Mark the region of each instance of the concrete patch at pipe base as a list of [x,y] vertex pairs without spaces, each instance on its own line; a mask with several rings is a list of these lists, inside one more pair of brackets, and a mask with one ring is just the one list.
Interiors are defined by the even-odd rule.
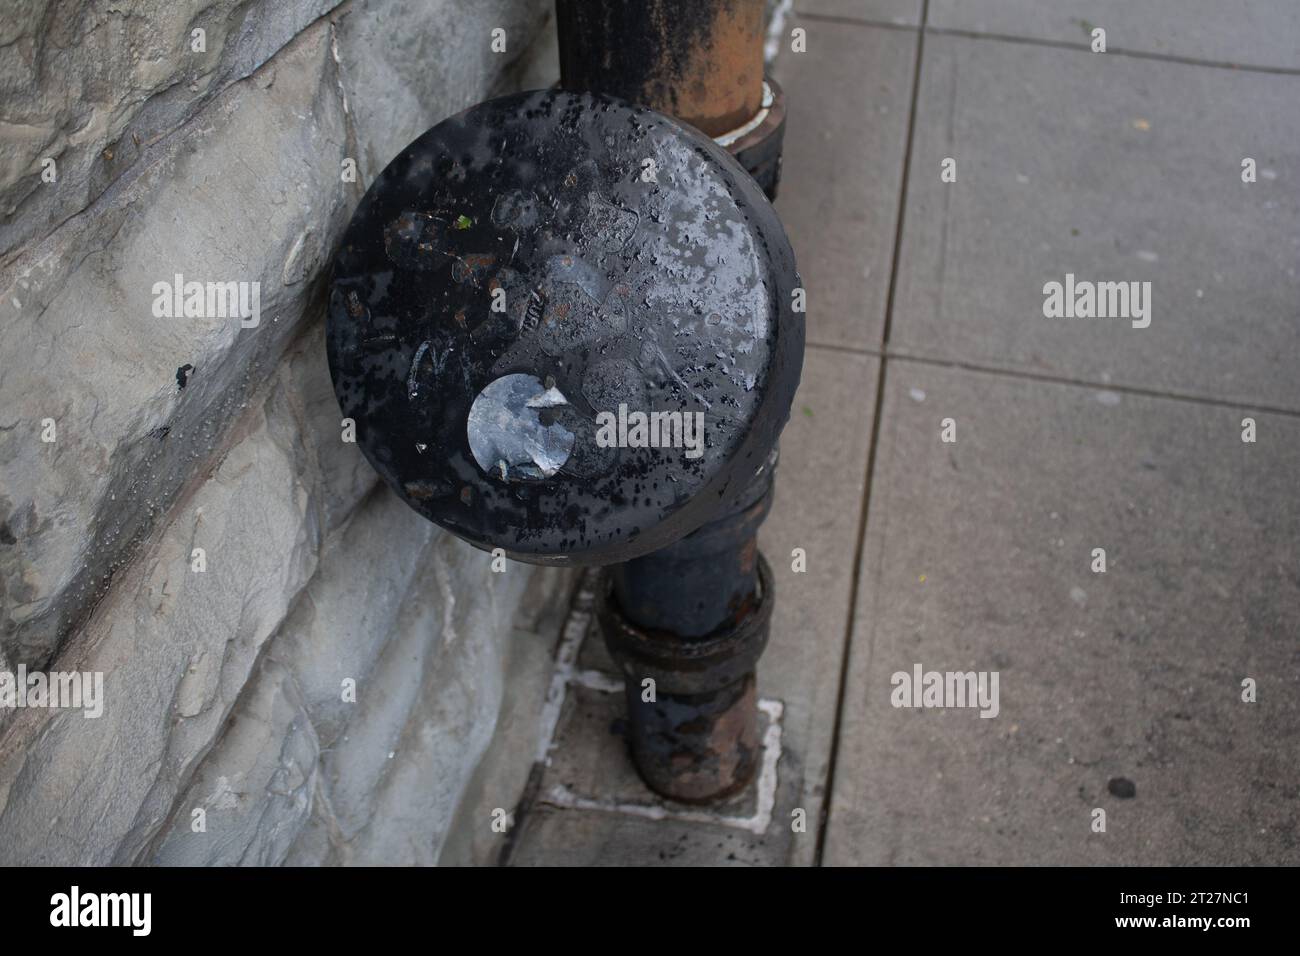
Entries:
[[676,801],[692,803],[715,802],[743,789],[751,780],[758,763],[758,745],[755,667],[768,639],[775,591],[770,566],[757,554],[759,584],[752,609],[740,621],[726,623],[710,634],[693,638],[639,628],[624,615],[609,584],[600,594],[598,618],[608,650],[625,679],[630,750],[638,771],[652,790]]
[[[763,698],[757,701],[759,735],[761,740],[761,756],[752,785],[722,801],[706,805],[692,805],[660,798],[642,784],[638,791],[588,792],[561,782],[552,783],[539,794],[539,803],[559,809],[620,814],[655,821],[673,821],[723,826],[761,836],[767,832],[772,822],[778,784],[778,766],[781,756],[782,721],[785,707],[781,701]],[[602,690],[594,691],[579,684],[579,695],[585,691],[604,696],[611,712],[622,706],[616,695]],[[601,709],[594,705],[592,712]]]
[[785,709],[784,701],[759,697],[756,702],[756,769],[749,787],[704,807],[666,799],[651,791],[629,761],[627,735],[629,731],[623,684],[603,644],[593,609],[598,572],[591,572],[581,591],[557,654],[542,740],[538,752],[540,779],[532,804],[519,807],[515,813],[525,831],[532,816],[577,811],[641,820],[644,826],[659,820],[666,826],[686,824],[725,828],[717,832],[744,833],[747,840],[779,837],[782,828],[773,824],[780,786],[779,765],[785,755],[782,744]]

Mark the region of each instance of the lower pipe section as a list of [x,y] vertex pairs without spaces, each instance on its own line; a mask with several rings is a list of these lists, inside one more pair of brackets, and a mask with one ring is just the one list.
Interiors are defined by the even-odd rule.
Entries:
[[641,557],[613,566],[609,571],[615,597],[622,612],[635,626],[655,632],[667,632],[685,638],[698,639],[727,627],[736,627],[752,612],[758,584],[757,557],[757,533],[772,504],[772,470],[769,466],[743,495],[732,512],[710,522],[675,543]]
[[775,593],[772,571],[757,549],[756,529],[771,506],[771,473],[759,485],[760,497],[733,514],[706,525],[671,547],[612,569],[607,576],[598,613],[607,648],[624,677],[633,761],[646,783],[659,794],[681,802],[702,803],[730,796],[748,785],[761,761],[754,668],[768,640]]

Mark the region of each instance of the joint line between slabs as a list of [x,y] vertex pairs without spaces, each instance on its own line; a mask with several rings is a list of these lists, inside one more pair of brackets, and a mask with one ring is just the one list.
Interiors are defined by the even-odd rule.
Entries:
[[1026,369],[1004,368],[973,362],[914,354],[890,349],[881,350],[828,343],[807,343],[807,347],[827,352],[875,357],[884,362],[889,361],[913,363],[1025,381],[1053,384],[1092,390],[1109,391],[1149,398],[1203,405],[1218,408],[1271,414],[1300,419],[1300,410],[1266,403],[1256,403],[1163,390],[1112,382],[1101,382],[1074,377],[1034,372]]
[[[796,8],[794,12],[796,17],[816,22],[978,40],[989,40],[1033,46],[1092,53],[1090,45],[1049,38],[987,32],[959,28],[897,23],[842,15],[802,11]],[[1277,66],[1265,64],[1251,64],[1205,59],[1191,56],[1108,46],[1106,53],[1093,55],[1111,55],[1162,62],[1268,75],[1300,75],[1300,67]]]
[[894,242],[881,345],[882,354],[877,373],[877,384],[868,459],[861,500],[856,544],[852,566],[847,614],[841,645],[841,660],[826,781],[820,809],[813,865],[822,866],[835,791],[834,786],[843,731],[844,710],[849,679],[853,632],[864,556],[867,525],[881,427],[888,359],[887,351],[892,321],[900,261],[919,97],[929,0],[922,0],[921,27],[916,36],[916,47],[906,142],[902,165]]

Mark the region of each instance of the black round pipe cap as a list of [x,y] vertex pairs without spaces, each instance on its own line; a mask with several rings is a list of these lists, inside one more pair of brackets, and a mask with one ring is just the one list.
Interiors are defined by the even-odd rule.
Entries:
[[329,364],[343,415],[355,421],[356,440],[377,471],[415,510],[475,545],[537,563],[601,564],[623,561],[671,543],[734,504],[773,450],[799,381],[804,341],[803,317],[791,308],[797,279],[793,253],[775,212],[754,181],[713,141],[659,114],[599,95],[543,91],[495,98],[436,125],[397,156],[367,191],[346,232],[332,272],[327,336]]

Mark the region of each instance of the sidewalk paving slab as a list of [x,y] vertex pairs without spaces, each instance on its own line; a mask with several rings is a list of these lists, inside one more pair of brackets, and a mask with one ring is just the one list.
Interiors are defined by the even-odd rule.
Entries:
[[[1300,229],[1300,111],[1294,110],[1300,78],[1078,52],[984,39],[928,35],[925,43],[891,347],[901,352],[1051,376],[1300,410],[1300,378],[1294,371],[1300,351]],[[1151,282],[1150,327],[1136,328],[1125,318],[1045,318],[1044,285],[1065,281],[1068,273],[1082,281]],[[1242,157],[1256,159],[1257,183],[1242,183]],[[941,163],[956,159],[956,183],[941,182]]]
[[[772,822],[761,836],[733,826],[678,819],[651,820],[625,812],[579,808],[552,797],[558,786],[587,802],[642,807],[656,803],[634,773],[620,733],[624,711],[621,695],[599,687],[570,685],[549,767],[545,770],[534,802],[522,812],[510,864],[661,865],[701,864],[756,865],[811,864],[825,787],[848,615],[850,589],[876,389],[876,358],[814,348],[808,352],[790,423],[783,433],[774,507],[760,534],[760,546],[773,568],[777,594],[771,637],[759,665],[759,697],[781,703],[781,753]],[[614,672],[597,633],[585,640],[577,667],[599,685]],[[754,815],[753,792],[715,810],[728,818]],[[791,551],[798,546],[807,551],[807,573],[793,573]],[[791,813],[796,806],[805,810],[806,832],[794,833]],[[693,808],[666,804],[668,813],[689,813]]]
[[929,0],[928,19],[929,26],[1076,44],[1091,49],[1093,28],[1105,28],[1108,48],[1243,65],[1300,69],[1300,5],[1290,0]]
[[921,0],[795,0],[794,7],[795,13],[838,17],[860,21],[915,26],[919,24],[922,4]]
[[[1300,864],[1300,653],[1300,509],[1294,476],[1300,471],[1300,420],[1290,415],[1257,415],[1257,443],[1242,443],[1241,411],[1229,408],[889,360],[825,857],[826,864],[1086,864]],[[891,706],[892,674],[924,670],[999,672],[999,714],[986,720],[973,710],[908,709]],[[956,443],[940,441],[940,422],[948,416],[957,422]],[[1106,573],[1092,572],[1092,548],[1106,549]],[[1133,798],[1111,793],[1112,778],[1134,783]],[[1243,703],[1241,681],[1257,681],[1257,703]],[[1106,810],[1107,832],[1092,833],[1093,808]]]
[[809,292],[807,333],[809,342],[874,349],[880,344],[894,246],[917,42],[916,33],[825,21],[795,20],[789,23],[807,29],[807,51],[792,53],[787,38],[774,72],[786,93],[788,112],[784,143],[783,176],[776,205],[792,243],[804,286]]

